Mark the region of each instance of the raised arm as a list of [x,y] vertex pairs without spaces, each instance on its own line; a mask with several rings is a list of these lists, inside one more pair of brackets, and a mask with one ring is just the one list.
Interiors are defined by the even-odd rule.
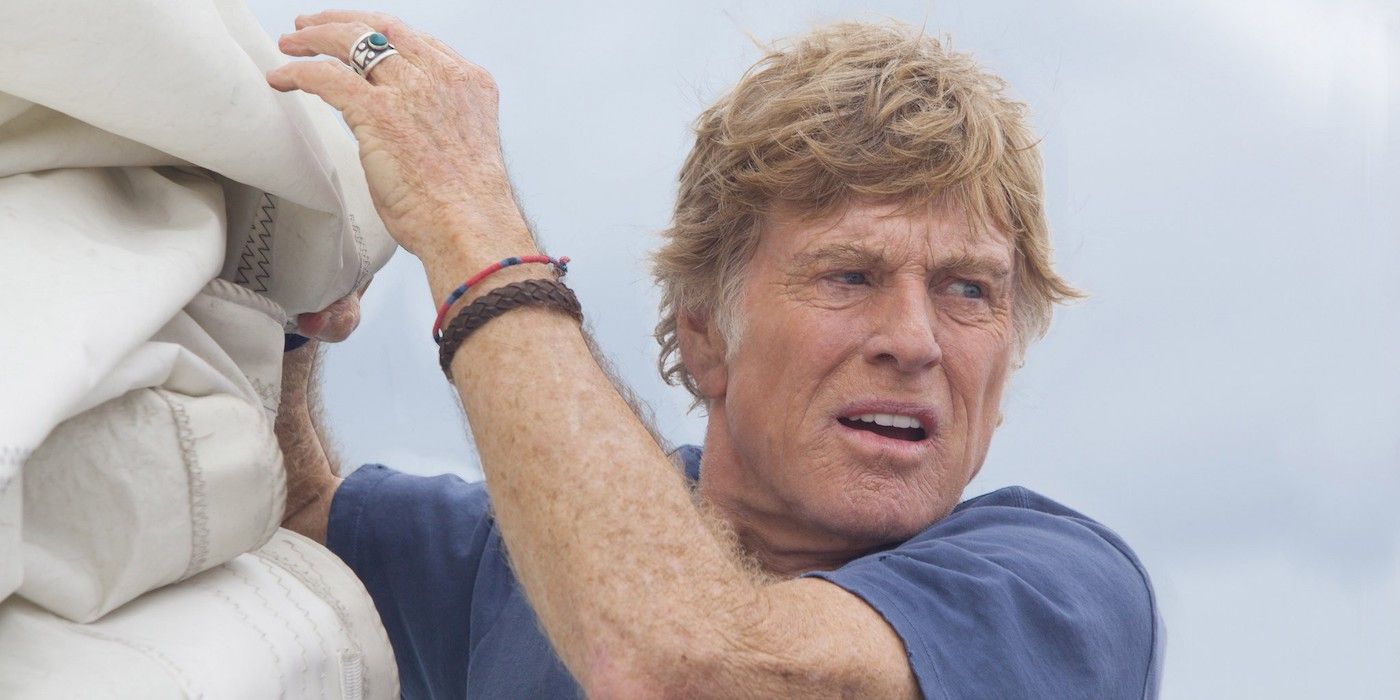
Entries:
[[282,525],[324,545],[331,500],[341,481],[338,475],[338,464],[326,443],[324,433],[318,424],[319,403],[316,399],[316,366],[320,352],[319,343],[313,341],[284,355],[282,395],[276,424],[276,433],[283,452],[287,478],[287,504]]
[[[592,356],[582,329],[568,317],[549,311],[521,308],[494,320],[468,339],[457,354],[451,370],[476,439],[496,515],[514,570],[557,653],[591,697],[917,696],[901,640],[873,609],[834,585],[809,579],[771,582],[753,573],[726,537],[697,509],[683,480]],[[375,68],[373,83],[329,62],[295,62],[268,75],[274,88],[315,93],[342,111],[357,137],[378,210],[397,241],[422,260],[436,300],[470,274],[503,257],[535,253],[535,244],[511,197],[496,129],[497,93],[491,77],[435,41],[386,16],[354,12],[328,12],[297,19],[298,31],[282,38],[282,50],[294,55],[331,55],[345,61],[349,42],[372,28],[384,32],[402,53]],[[542,272],[523,265],[498,273],[460,303],[468,303],[482,292]]]
[[321,342],[337,342],[349,336],[359,323],[359,297],[363,294],[363,289],[318,313],[301,315],[298,319],[299,331],[312,339],[301,346],[284,354],[281,398],[275,427],[287,475],[287,502],[282,525],[324,545],[332,497],[342,480],[339,475],[339,462],[329,444],[321,418],[318,368],[323,352]]

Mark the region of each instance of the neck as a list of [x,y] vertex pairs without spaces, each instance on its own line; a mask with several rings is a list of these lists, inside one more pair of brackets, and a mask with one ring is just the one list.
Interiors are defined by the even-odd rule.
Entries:
[[811,571],[832,570],[881,547],[881,543],[855,540],[837,533],[829,532],[799,516],[746,467],[726,436],[713,434],[716,430],[713,415],[706,437],[698,488],[699,495],[732,533],[737,545],[768,574],[783,578],[791,578]]
[[730,530],[737,546],[768,575],[784,579],[794,578],[808,572],[834,570],[871,551],[870,547],[840,547],[828,542],[816,542],[780,518],[743,509],[744,504],[727,501],[717,501],[708,496],[702,479],[701,492],[723,521],[723,526]]

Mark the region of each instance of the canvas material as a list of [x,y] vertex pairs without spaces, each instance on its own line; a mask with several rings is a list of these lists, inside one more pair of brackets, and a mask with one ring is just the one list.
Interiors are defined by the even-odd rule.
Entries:
[[228,698],[308,697],[377,700],[400,697],[394,655],[365,589],[344,564],[315,542],[281,529],[265,546],[188,580],[145,595],[92,624],[77,625],[14,596],[0,607],[0,697],[22,700],[57,697]]
[[49,610],[78,622],[90,622],[149,590],[195,575],[265,543],[280,521],[285,498],[285,476],[273,426],[278,390],[282,312],[274,305],[228,282],[215,279],[150,341],[137,347],[109,377],[117,387],[139,386],[61,423],[28,459],[23,487],[23,578],[18,593]]
[[[97,210],[78,200],[124,198],[124,190],[93,193],[94,183],[52,182],[40,197],[33,182],[0,192],[0,244],[22,237],[50,237],[53,246],[8,247],[0,295],[11,298],[59,290],[88,308],[99,299],[105,313],[155,301],[157,306],[141,319],[148,333],[184,304],[203,283],[216,276],[235,281],[279,304],[290,316],[320,309],[363,285],[395,250],[373,209],[352,138],[332,109],[309,95],[277,93],[266,85],[265,72],[287,60],[239,0],[196,0],[178,3],[64,0],[15,0],[0,5],[0,23],[15,28],[9,40],[14,60],[0,76],[0,182],[74,169],[183,168],[206,175],[220,190],[217,246],[184,261],[181,270],[151,270],[154,260],[121,270],[110,254],[158,249],[172,237],[197,239],[178,244],[198,246],[206,232],[193,224],[174,232],[159,219],[161,204],[144,194],[123,211]],[[73,414],[47,408],[28,411],[38,424],[12,426],[0,413],[0,448],[33,449],[49,428]],[[71,340],[71,327],[58,332],[17,334],[0,348],[0,361],[23,360]],[[31,300],[0,305],[7,319],[19,313],[51,326],[58,310],[79,329],[83,311]],[[92,334],[109,347],[90,351],[85,371],[100,377],[106,365],[135,346],[131,337]],[[9,387],[0,377],[0,396],[31,398],[32,386]],[[131,214],[149,217],[148,226],[132,225]],[[98,241],[84,240],[96,230]]]
[[[222,274],[229,279],[241,278],[294,314],[318,310],[363,285],[395,249],[374,212],[352,139],[332,108],[306,93],[279,93],[266,86],[265,72],[287,61],[240,0],[189,0],[178,3],[151,3],[132,0],[10,0],[0,7],[0,25],[14,28],[7,40],[11,60],[0,77],[0,93],[66,115],[72,120],[47,120],[28,114],[20,142],[9,145],[0,173],[33,172],[42,168],[169,164],[171,159],[207,170],[219,177],[228,196],[230,232]],[[58,141],[97,140],[96,148],[45,148]],[[106,150],[125,152],[133,161],[115,163],[113,155],[91,155]],[[73,119],[103,134],[78,135]],[[22,109],[13,103],[0,116]],[[276,212],[269,226],[265,210]],[[45,129],[66,131],[61,137]]]
[[21,564],[20,519],[22,515],[22,475],[19,470],[20,454],[11,455],[0,452],[0,601],[19,587],[21,579]]
[[[24,501],[47,502],[45,480],[22,484],[22,470],[57,425],[137,391],[160,387],[169,397],[208,404],[216,395],[258,406],[269,420],[277,408],[281,329],[296,313],[320,309],[364,284],[395,249],[374,213],[352,139],[331,108],[304,94],[280,94],[267,87],[264,72],[286,61],[240,0],[189,0],[178,4],[112,0],[14,0],[0,4],[0,22],[13,29],[8,41],[13,59],[0,74],[0,600],[20,586],[32,551],[23,533],[25,516],[60,521],[65,511],[34,515]],[[146,584],[112,574],[133,568],[153,549],[131,544],[129,562],[77,562],[75,569],[93,572],[88,593],[68,601],[47,601],[77,617],[97,614],[168,578],[174,563],[153,567]],[[265,531],[243,521],[226,523],[229,531],[263,532],[261,539],[239,536],[246,551],[266,539]],[[241,449],[266,449],[271,444],[262,429],[250,430]],[[130,463],[125,443],[108,445],[107,463]],[[189,469],[169,450],[161,467],[174,476]],[[211,547],[210,567],[239,547]],[[111,511],[151,523],[133,510],[136,500]],[[246,477],[267,476],[268,465],[250,463]],[[219,302],[249,291],[244,304],[220,308]],[[96,541],[66,543],[92,552]],[[250,426],[257,411],[239,410]],[[173,422],[152,428],[170,435]]]
[[[0,178],[0,249],[6,252],[0,277],[0,316],[7,330],[0,346],[0,366],[21,370],[0,372],[0,452],[29,456],[57,423],[133,389],[159,384],[159,377],[146,378],[112,373],[169,323],[218,271],[223,248],[223,197],[216,181],[181,168],[62,169]],[[0,516],[0,550],[14,551],[20,538],[20,513],[8,510]],[[20,557],[0,558],[0,581],[15,581],[19,574]],[[236,387],[220,374],[208,372],[204,390],[232,392]],[[0,464],[0,484],[15,480],[23,459]]]

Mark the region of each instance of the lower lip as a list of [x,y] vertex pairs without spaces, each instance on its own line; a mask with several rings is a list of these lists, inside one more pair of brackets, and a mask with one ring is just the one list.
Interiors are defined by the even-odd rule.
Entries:
[[897,461],[924,462],[933,444],[932,435],[928,435],[922,441],[909,441],[886,437],[870,431],[849,427],[836,420],[836,427],[862,450],[885,458],[894,457]]

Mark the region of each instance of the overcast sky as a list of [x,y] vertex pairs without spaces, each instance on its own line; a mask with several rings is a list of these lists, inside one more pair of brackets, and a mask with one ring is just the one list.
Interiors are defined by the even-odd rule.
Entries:
[[[1044,142],[1048,203],[1060,269],[1092,297],[1061,312],[1006,394],[1005,422],[969,495],[1015,483],[1033,488],[1103,521],[1126,537],[1152,573],[1168,632],[1164,695],[1174,698],[1400,698],[1400,285],[1393,269],[1400,263],[1400,10],[1394,2],[1257,0],[1144,2],[545,2],[384,1],[376,6],[435,34],[495,75],[501,87],[504,146],[521,200],[549,251],[574,257],[570,276],[598,341],[674,443],[699,442],[704,416],[686,413],[687,396],[657,379],[652,331],[657,308],[645,261],[667,219],[692,120],[760,55],[747,36],[771,41],[831,20],[896,18],[944,35],[1007,79],[1031,109]],[[367,294],[362,330],[331,354],[326,376],[326,411],[348,465],[377,460],[406,471],[480,476],[454,397],[440,374],[428,332],[434,310],[417,261],[400,252]],[[295,14],[327,7],[307,0],[250,0],[254,10],[273,34],[288,30]]]

